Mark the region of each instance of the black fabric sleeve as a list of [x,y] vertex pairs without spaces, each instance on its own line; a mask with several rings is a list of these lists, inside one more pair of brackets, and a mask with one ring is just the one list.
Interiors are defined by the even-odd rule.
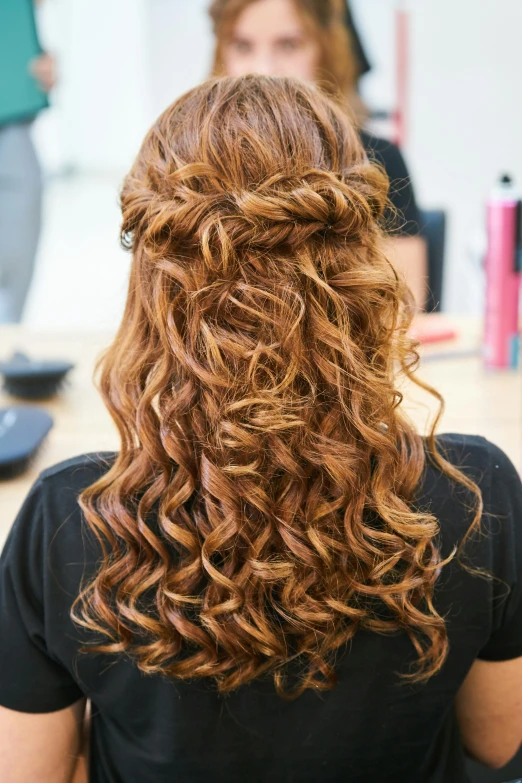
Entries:
[[386,211],[384,218],[384,227],[393,236],[417,236],[420,232],[420,216],[410,175],[401,151],[395,144],[363,132],[360,137],[370,159],[383,166],[390,181],[389,200],[391,206]]
[[485,504],[485,530],[489,534],[487,539],[490,550],[491,573],[495,578],[492,582],[491,630],[489,641],[481,651],[478,657],[484,660],[493,661],[508,660],[522,656],[522,482],[509,458],[497,446],[491,446],[490,481],[489,503]]
[[11,530],[0,558],[0,705],[19,712],[36,713],[51,712],[65,708],[81,698],[83,693],[65,667],[51,656],[46,646],[46,614],[52,613],[52,608],[44,604],[47,557],[46,523],[41,495],[42,488],[39,480],[29,494]]

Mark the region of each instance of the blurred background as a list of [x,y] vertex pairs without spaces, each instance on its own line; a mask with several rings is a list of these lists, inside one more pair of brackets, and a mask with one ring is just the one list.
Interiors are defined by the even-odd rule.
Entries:
[[[23,320],[30,327],[57,329],[114,329],[121,315],[130,258],[118,246],[118,189],[148,127],[167,105],[209,73],[212,51],[211,29],[207,14],[208,0],[46,0],[38,6],[37,19],[42,48],[57,55],[58,81],[50,96],[51,107],[40,113],[32,129],[45,178],[43,223],[35,274]],[[376,131],[393,135],[393,126],[381,117],[396,111],[401,88],[396,74],[401,61],[405,75],[405,117],[402,149],[415,184],[418,202],[423,209],[444,208],[448,217],[442,307],[450,313],[481,313],[484,288],[485,202],[498,175],[508,171],[522,187],[522,105],[519,100],[521,0],[437,0],[351,0],[352,11],[372,69],[361,81],[361,93],[369,109],[380,117]],[[407,50],[397,57],[397,12],[406,13],[409,31]]]

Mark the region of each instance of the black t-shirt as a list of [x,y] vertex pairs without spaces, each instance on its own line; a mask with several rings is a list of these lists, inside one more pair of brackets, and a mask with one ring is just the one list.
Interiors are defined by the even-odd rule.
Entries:
[[389,200],[391,204],[385,215],[384,226],[391,234],[413,236],[418,235],[420,231],[420,218],[413,187],[407,167],[401,152],[397,146],[391,142],[372,135],[365,131],[360,131],[361,140],[369,158],[383,166],[390,181]]
[[[221,698],[210,681],[172,682],[162,677],[142,675],[129,658],[78,654],[80,632],[68,616],[84,572],[88,578],[100,554],[83,524],[77,501],[79,493],[105,472],[112,456],[88,455],[75,458],[44,472],[35,484],[12,528],[0,561],[0,704],[18,711],[38,713],[62,709],[84,696],[92,699],[91,776],[92,783],[201,783],[211,778],[215,783],[347,783],[458,783],[465,781],[464,756],[453,714],[454,697],[476,657],[496,661],[522,656],[522,484],[512,464],[498,448],[479,437],[450,435],[439,439],[450,460],[480,484],[485,504],[484,529],[487,535],[475,538],[466,551],[469,564],[487,569],[496,579],[487,580],[470,574],[455,560],[441,572],[434,596],[438,611],[446,617],[451,650],[442,671],[423,685],[405,684],[398,676],[417,658],[406,635],[383,636],[358,631],[350,647],[337,656],[338,686],[326,693],[307,692],[291,703],[277,697],[271,681],[262,679]],[[441,549],[445,556],[461,541],[470,523],[463,494],[432,466],[427,467],[418,502],[430,507],[441,523]]]

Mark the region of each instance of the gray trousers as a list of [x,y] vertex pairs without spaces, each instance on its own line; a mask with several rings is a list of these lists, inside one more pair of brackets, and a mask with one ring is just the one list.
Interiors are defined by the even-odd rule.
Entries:
[[0,126],[0,323],[15,323],[21,320],[26,299],[32,279],[41,223],[42,181],[41,172],[31,137],[31,122],[21,122]]

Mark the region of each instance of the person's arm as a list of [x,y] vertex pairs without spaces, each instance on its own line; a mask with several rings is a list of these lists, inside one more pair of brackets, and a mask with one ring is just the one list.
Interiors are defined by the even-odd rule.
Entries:
[[82,732],[80,753],[78,757],[77,764],[74,773],[72,783],[89,783],[89,769],[90,747],[91,723],[92,706],[89,700],[86,703],[81,734]]
[[[4,783],[72,783],[82,746],[85,704],[85,695],[65,663],[57,659],[49,642],[46,618],[59,614],[61,610],[53,601],[57,591],[47,589],[51,581],[55,585],[59,579],[57,570],[48,580],[49,558],[49,542],[54,536],[49,527],[51,520],[47,514],[48,502],[44,495],[44,482],[38,478],[25,501],[10,531],[0,557],[0,779]],[[74,783],[87,783],[84,772]]]
[[0,706],[0,779],[6,783],[27,783],[32,780],[41,783],[87,783],[86,768],[84,763],[78,765],[82,743],[82,728],[86,701],[82,699],[65,709],[50,713],[36,714],[18,712]]
[[426,306],[428,286],[428,262],[426,241],[420,236],[401,236],[388,237],[385,244],[385,251],[390,261],[405,281],[412,292],[418,313],[424,311]]
[[480,651],[457,695],[455,706],[464,744],[469,754],[489,767],[502,768],[516,754],[522,743],[522,484],[517,471],[507,456],[495,446],[489,444],[490,457],[489,466],[484,475],[489,478],[483,494],[485,511],[480,549],[487,555],[481,558],[481,563],[492,577],[490,584],[491,593],[489,611],[490,633],[487,641]]
[[470,756],[489,767],[499,769],[506,765],[516,754],[522,744],[522,657],[512,660],[497,662],[478,660],[474,663],[456,698],[456,713],[464,745]]

